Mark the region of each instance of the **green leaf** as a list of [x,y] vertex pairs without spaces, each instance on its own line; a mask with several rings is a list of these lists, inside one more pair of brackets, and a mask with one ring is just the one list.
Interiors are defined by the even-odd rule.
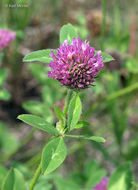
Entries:
[[4,179],[7,174],[7,169],[5,168],[1,165],[0,166],[0,188],[1,190],[2,183]]
[[7,75],[7,70],[5,69],[1,69],[0,72],[0,86],[4,85],[3,84],[6,79]]
[[74,128],[78,121],[80,117],[82,108],[81,101],[78,95],[76,94],[72,99],[69,106],[68,125],[70,130],[74,129]]
[[28,65],[29,67],[29,69],[34,78],[40,83],[43,84],[47,84],[48,78],[49,77],[45,74],[48,72],[49,68],[44,65],[43,65],[39,63],[32,63]]
[[76,32],[74,27],[70,24],[67,24],[63,26],[60,31],[60,42],[61,44],[64,43],[65,40],[68,40],[69,44],[71,44],[72,40],[73,37],[77,38],[78,36]]
[[87,126],[90,124],[84,121],[79,121],[75,126],[74,128],[77,129],[82,127]]
[[28,124],[34,127],[36,127],[36,128],[52,134],[53,135],[57,135],[60,133],[55,129],[57,128],[55,128],[50,124],[42,118],[40,117],[29,114],[22,114],[24,115],[19,115],[18,118],[19,119]]
[[14,187],[14,171],[15,170],[11,169],[5,179],[2,187],[2,190],[12,190]]
[[44,63],[48,63],[53,60],[50,56],[52,50],[53,51],[56,53],[56,50],[50,49],[46,49],[48,50],[41,50],[35,51],[31,53],[30,53],[24,57],[23,61],[26,62],[39,61]]
[[2,190],[26,190],[24,179],[22,174],[16,169],[11,169],[6,177],[2,187]]
[[104,58],[103,63],[108,62],[115,60],[112,56],[104,52],[102,52],[102,57]]
[[25,165],[26,164],[18,161],[12,161],[11,164],[12,167],[15,168],[20,171],[23,175],[25,179],[30,179],[32,176],[32,174],[28,167]]
[[11,96],[9,92],[5,89],[0,89],[0,100],[9,100]]
[[92,140],[96,142],[104,143],[105,141],[105,139],[101,137],[95,136],[81,135],[65,135],[65,136],[73,138],[79,138],[88,140]]
[[[115,60],[112,56],[104,52],[101,52],[102,57],[104,58],[103,63],[108,62]],[[97,51],[97,49],[95,52],[96,55]]]
[[44,110],[45,108],[44,104],[38,101],[28,101],[23,103],[23,108],[29,112],[33,114],[40,115],[40,116],[43,115]]
[[108,183],[108,190],[130,190],[132,186],[133,176],[130,165],[130,163],[128,162],[124,164],[117,169],[111,176]]
[[64,121],[65,119],[63,112],[59,109],[59,106],[58,108],[55,104],[54,109],[58,117],[61,121]]
[[42,89],[42,98],[45,103],[46,105],[47,103],[47,107],[53,107],[54,101],[55,103],[54,97],[55,99],[55,94],[57,93],[57,90],[56,88],[54,92],[56,92],[56,93],[53,93],[53,91],[54,87],[53,85],[51,89],[51,85],[50,87],[48,86],[44,86]]
[[46,175],[54,170],[61,165],[64,160],[65,160],[67,152],[66,151],[66,147],[64,141],[62,137],[57,137],[59,138],[55,138],[52,140],[47,144],[46,145],[43,150],[42,157],[42,172]]

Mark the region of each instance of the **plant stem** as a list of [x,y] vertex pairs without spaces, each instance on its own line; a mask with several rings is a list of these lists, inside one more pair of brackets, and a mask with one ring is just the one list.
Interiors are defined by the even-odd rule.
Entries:
[[106,19],[106,10],[107,4],[107,0],[102,0],[102,22],[101,35],[101,49],[103,52],[104,48],[104,37],[105,33]]
[[69,105],[72,95],[72,91],[70,90],[69,89],[67,94],[65,106],[63,112],[65,116],[66,116],[68,109]]
[[33,190],[36,183],[41,173],[41,167],[42,169],[41,161],[38,167],[32,180],[31,186],[30,186],[29,190]]

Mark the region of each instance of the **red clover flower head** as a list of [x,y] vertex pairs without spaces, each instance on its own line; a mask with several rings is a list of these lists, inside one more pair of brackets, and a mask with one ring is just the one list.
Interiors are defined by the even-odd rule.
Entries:
[[2,50],[8,46],[10,42],[14,40],[16,35],[15,32],[11,32],[5,29],[0,29],[0,50]]
[[94,52],[96,50],[92,47],[90,47],[89,42],[85,41],[85,42],[81,41],[79,37],[76,40],[74,37],[70,46],[67,40],[66,40],[60,46],[57,50],[57,54],[55,54],[52,50],[50,56],[53,60],[51,61],[50,62],[49,66],[52,70],[48,72],[48,76],[58,80],[61,84],[66,86],[72,89],[78,89],[76,90],[87,88],[91,85],[92,85],[95,80],[95,78],[97,75],[99,70],[103,69],[104,64],[103,63],[103,59],[101,55],[101,51]]
[[108,177],[103,177],[105,178],[102,178],[101,182],[94,187],[93,190],[107,190],[108,180],[109,180]]

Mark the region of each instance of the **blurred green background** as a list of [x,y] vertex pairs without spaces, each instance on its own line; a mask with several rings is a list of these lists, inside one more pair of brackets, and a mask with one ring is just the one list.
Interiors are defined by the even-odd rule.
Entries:
[[[95,83],[96,86],[82,91],[81,96],[83,104],[83,110],[82,119],[88,120],[89,124],[75,133],[103,136],[106,140],[106,144],[101,144],[85,141],[67,140],[68,150],[68,157],[62,166],[51,176],[41,178],[39,183],[35,190],[41,190],[45,184],[51,190],[53,183],[57,189],[61,190],[68,186],[75,190],[79,189],[80,185],[91,189],[95,180],[92,174],[97,171],[97,176],[110,175],[118,166],[127,161],[131,161],[133,171],[138,181],[138,95],[138,51],[137,47],[138,43],[138,17],[137,13],[138,1],[134,0],[111,0],[102,0],[42,0],[38,1],[28,0],[1,0],[0,5],[0,28],[6,28],[16,32],[16,39],[10,46],[3,51],[0,51],[0,76],[0,142],[0,184],[8,169],[12,166],[17,167],[24,175],[28,182],[40,159],[40,153],[42,148],[49,137],[47,135],[28,127],[23,123],[16,119],[19,114],[28,113],[32,113],[43,117],[47,120],[55,124],[57,120],[52,106],[56,104],[62,109],[64,105],[64,101],[66,93],[66,88],[60,86],[58,82],[48,78],[47,73],[48,69],[46,64],[39,63],[23,63],[22,59],[26,54],[35,50],[50,48],[56,48],[60,45],[58,36],[60,28],[63,24],[70,23],[74,25],[77,32],[82,40],[88,39],[91,45],[97,49],[101,49],[113,56],[115,60],[105,64],[105,69],[100,74]],[[61,176],[66,178],[64,181]],[[55,178],[54,182],[51,182]]]

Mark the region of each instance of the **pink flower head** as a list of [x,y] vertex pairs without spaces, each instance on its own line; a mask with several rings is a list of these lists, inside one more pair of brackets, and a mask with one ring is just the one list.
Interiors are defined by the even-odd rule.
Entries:
[[10,42],[14,40],[16,35],[15,32],[11,32],[5,29],[0,29],[0,50],[2,50],[8,46]]
[[109,180],[108,177],[103,177],[105,178],[102,178],[101,182],[94,187],[93,190],[107,190],[108,180]]
[[58,80],[61,84],[67,86],[72,89],[77,89],[77,90],[86,88],[93,84],[95,80],[96,75],[97,75],[99,70],[103,69],[104,64],[103,63],[103,59],[101,55],[101,51],[97,51],[97,53],[95,53],[95,49],[92,47],[90,47],[89,42],[84,41],[86,42],[81,41],[78,36],[77,40],[74,37],[70,46],[67,40],[65,40],[63,44],[60,45],[60,48],[57,49],[57,54],[55,54],[52,50],[50,56],[53,60],[54,61],[50,61],[49,67],[51,67],[51,71],[48,72],[48,76]]

